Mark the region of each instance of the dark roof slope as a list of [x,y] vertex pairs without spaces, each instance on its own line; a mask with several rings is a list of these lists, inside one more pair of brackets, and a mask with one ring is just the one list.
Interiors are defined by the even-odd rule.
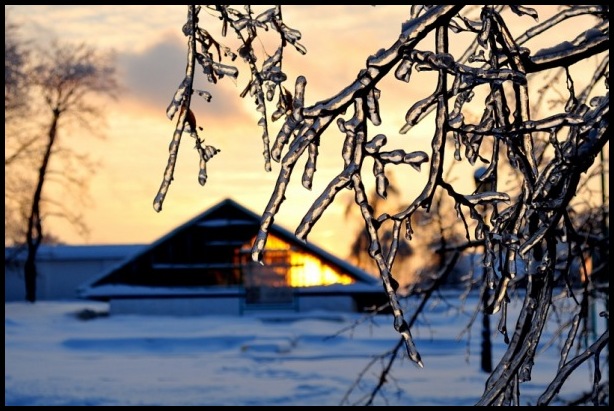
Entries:
[[[174,229],[148,246],[88,281],[78,288],[84,290],[105,284],[121,283],[120,278],[113,278],[115,273],[134,262],[145,258],[158,247],[163,247],[169,240],[182,235],[195,225],[213,226],[217,224],[224,225],[224,230],[230,230],[232,225],[243,229],[235,229],[231,235],[241,243],[247,242],[257,231],[261,216],[248,209],[231,199],[225,199],[207,210]],[[379,283],[378,279],[344,260],[312,244],[301,241],[293,233],[274,223],[270,228],[269,233],[317,257],[322,261],[346,273],[360,283],[374,285]],[[250,230],[244,228],[249,226]]]

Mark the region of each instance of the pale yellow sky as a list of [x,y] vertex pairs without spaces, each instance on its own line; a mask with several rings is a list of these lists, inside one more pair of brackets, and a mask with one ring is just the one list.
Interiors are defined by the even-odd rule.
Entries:
[[[105,141],[67,134],[61,135],[64,143],[88,152],[102,165],[88,183],[93,202],[85,216],[91,233],[85,240],[63,221],[50,221],[51,230],[67,243],[149,243],[225,198],[230,197],[258,213],[263,210],[273,190],[280,164],[273,163],[273,172],[265,172],[260,128],[256,124],[258,119],[251,99],[240,99],[239,95],[249,78],[248,68],[242,66],[237,84],[226,78],[213,87],[200,76],[197,87],[213,93],[212,103],[200,103],[193,106],[207,142],[222,150],[208,164],[208,180],[204,188],[197,183],[198,159],[190,137],[183,137],[175,177],[160,213],[153,211],[152,203],[160,185],[168,153],[168,147],[175,125],[165,117],[165,111],[183,75],[185,67],[185,39],[180,31],[186,17],[186,6],[38,6],[9,6],[12,18],[21,25],[21,31],[31,38],[44,40],[54,36],[62,40],[88,43],[103,49],[111,48],[118,52],[119,73],[125,90],[117,102],[107,103]],[[308,55],[302,56],[289,46],[284,61],[284,69],[288,75],[287,89],[293,90],[294,80],[300,74],[307,76],[306,106],[334,95],[356,78],[367,57],[383,47],[387,48],[398,38],[402,22],[408,18],[410,6],[284,6],[284,19],[287,25],[301,31]],[[416,99],[432,91],[435,82],[425,74],[424,80],[407,84],[391,79],[381,83],[383,123],[377,132],[387,134],[391,142],[408,151],[421,150],[429,152],[430,129],[420,126],[403,136],[398,135],[406,112]],[[343,166],[340,154],[341,137],[336,129],[327,134],[320,148],[321,155],[312,191],[307,191],[300,184],[300,173],[294,176],[276,222],[293,232],[314,200]],[[341,257],[345,257],[358,226],[343,219],[345,200],[351,198],[349,191],[328,210],[309,236],[310,241]],[[408,167],[399,169],[405,192],[415,195],[422,187],[427,168],[419,173]],[[516,29],[531,23],[530,17],[518,18]],[[271,140],[276,136],[280,123],[272,123]],[[467,193],[472,187],[472,179],[463,179]],[[473,174],[461,171],[458,176],[460,180]],[[210,28],[211,33],[219,33],[219,26]]]

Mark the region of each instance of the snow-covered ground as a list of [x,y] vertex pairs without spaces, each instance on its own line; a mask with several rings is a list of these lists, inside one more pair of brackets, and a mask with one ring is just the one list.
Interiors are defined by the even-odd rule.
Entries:
[[[365,317],[357,314],[313,313],[272,313],[240,317],[221,316],[177,317],[119,315],[80,319],[78,313],[104,313],[107,304],[82,301],[67,302],[5,303],[5,405],[286,405],[342,405],[363,404],[388,361],[375,358],[393,348],[399,340],[390,316]],[[463,333],[472,315],[471,300],[464,310],[455,297],[429,306],[412,330],[425,367],[420,370],[404,356],[395,363],[387,384],[374,401],[376,405],[472,405],[480,398],[487,375],[480,371],[480,348],[481,316],[477,318],[469,333]],[[530,382],[521,385],[521,401],[533,404],[553,377],[558,363],[557,343],[540,352]],[[572,398],[591,389],[592,367],[590,361],[579,368],[560,393],[563,398]],[[503,338],[494,331],[493,339],[495,363],[504,349]],[[549,341],[555,326],[545,330],[543,341]],[[408,317],[418,301],[409,301],[406,311]],[[496,316],[492,321],[492,329],[496,331]],[[363,378],[359,384],[355,384],[362,372]]]

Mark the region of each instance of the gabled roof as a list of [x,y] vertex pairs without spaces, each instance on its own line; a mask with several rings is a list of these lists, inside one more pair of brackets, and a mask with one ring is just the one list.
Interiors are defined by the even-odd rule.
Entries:
[[[194,225],[203,224],[210,226],[217,223],[224,224],[232,223],[239,224],[259,225],[261,216],[230,199],[225,199],[183,224],[172,230],[149,245],[144,247],[139,251],[78,287],[83,291],[96,287],[99,283],[116,271],[125,267],[135,260],[151,252],[157,247],[185,231]],[[269,229],[269,233],[295,246],[300,249],[316,256],[322,261],[345,272],[359,283],[374,285],[380,284],[378,279],[344,260],[312,244],[301,241],[291,232],[274,223]]]

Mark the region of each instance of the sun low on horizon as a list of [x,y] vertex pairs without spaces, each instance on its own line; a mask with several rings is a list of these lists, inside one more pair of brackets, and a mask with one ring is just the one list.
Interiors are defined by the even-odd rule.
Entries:
[[[23,37],[37,41],[56,38],[62,42],[83,43],[102,49],[115,51],[122,90],[118,100],[104,102],[104,139],[72,134],[69,129],[62,132],[63,143],[88,154],[98,165],[88,181],[88,200],[82,207],[89,233],[85,237],[62,219],[49,219],[48,229],[64,243],[79,244],[150,243],[222,200],[230,197],[258,214],[264,210],[276,182],[279,164],[274,163],[272,172],[266,172],[262,152],[261,128],[257,125],[258,116],[250,98],[241,99],[239,95],[249,77],[249,69],[239,65],[240,74],[236,84],[227,78],[212,86],[201,77],[199,86],[211,92],[213,97],[210,103],[197,103],[194,112],[203,128],[206,142],[220,148],[220,153],[208,163],[208,180],[204,187],[197,184],[198,160],[193,141],[186,137],[182,140],[174,178],[161,211],[154,211],[152,203],[160,185],[168,158],[168,147],[175,125],[164,113],[185,73],[186,45],[181,30],[186,18],[186,6],[113,6],[107,5],[63,6],[5,5]],[[307,56],[288,48],[284,57],[290,81],[300,74],[305,75],[309,82],[306,99],[311,104],[337,93],[356,77],[366,58],[380,47],[392,45],[400,30],[401,16],[408,13],[408,6],[379,7],[365,6],[288,6],[284,10],[284,19],[288,25],[302,32],[301,43],[307,47]],[[336,141],[322,147],[333,152],[321,156],[312,190],[306,190],[298,182],[290,189],[275,222],[292,232],[329,180],[343,168]],[[337,201],[310,234],[309,241],[343,258],[361,226],[345,221],[344,201]],[[387,19],[399,20],[394,28],[377,23]],[[219,33],[221,27],[211,27],[212,32]],[[51,194],[62,198],[62,192]],[[279,120],[272,128],[282,125]],[[274,139],[275,129],[270,132]]]
[[[208,178],[204,187],[198,184],[198,157],[190,136],[183,137],[173,180],[161,211],[156,213],[152,204],[162,180],[175,123],[166,117],[165,111],[185,74],[186,58],[186,41],[181,29],[186,19],[186,6],[42,5],[5,5],[24,38],[37,42],[55,38],[65,42],[81,43],[115,52],[122,90],[118,100],[104,102],[105,115],[104,140],[63,130],[63,143],[90,156],[98,165],[88,181],[88,202],[81,206],[90,233],[84,237],[63,220],[49,220],[48,227],[61,241],[70,244],[108,244],[151,243],[210,207],[229,197],[258,214],[264,210],[274,189],[281,164],[273,162],[271,172],[265,172],[259,116],[251,99],[239,96],[249,78],[249,69],[239,63],[240,74],[236,83],[226,77],[214,86],[197,75],[198,87],[213,94],[210,102],[199,101],[193,107],[206,142],[221,150],[207,165]],[[302,33],[301,43],[308,49],[304,57],[289,46],[284,54],[284,70],[288,75],[287,89],[293,89],[296,77],[303,74],[307,79],[305,105],[311,105],[335,95],[356,79],[367,58],[383,47],[390,47],[398,38],[403,23],[409,16],[410,6],[378,6],[305,6],[284,6],[284,22]],[[309,208],[333,178],[343,170],[340,133],[331,132],[321,141],[319,161],[312,190],[304,189],[296,176],[274,222],[293,232]],[[432,131],[419,125],[411,136],[399,136],[409,102],[432,91],[433,83],[426,81],[410,89],[397,82],[381,93],[387,98],[380,132],[411,145],[411,149],[429,152]],[[354,200],[350,190],[340,195],[309,234],[309,241],[338,256],[345,257],[364,222],[347,220],[345,207]],[[427,172],[404,171],[407,176],[396,176],[401,189],[414,196],[423,186]],[[470,192],[474,184],[472,174],[460,171],[457,177],[466,192]],[[274,139],[282,120],[271,124],[270,137]],[[209,30],[219,36],[221,27],[212,25]]]

